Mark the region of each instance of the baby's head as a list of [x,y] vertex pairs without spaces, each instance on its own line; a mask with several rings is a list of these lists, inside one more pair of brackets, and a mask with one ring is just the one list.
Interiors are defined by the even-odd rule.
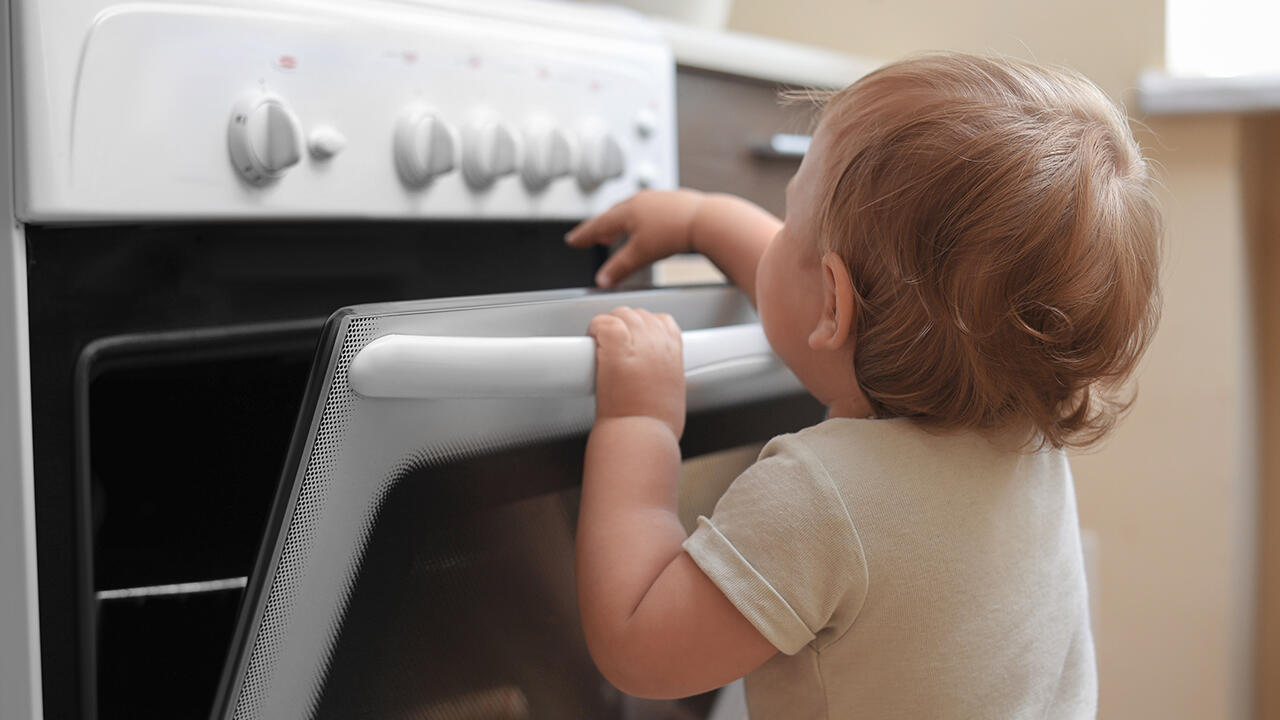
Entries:
[[[938,428],[1026,428],[1051,447],[1089,445],[1108,431],[1127,404],[1113,395],[1135,367],[1153,333],[1159,314],[1158,279],[1161,221],[1147,168],[1122,112],[1084,77],[1013,60],[939,53],[886,66],[826,100],[812,149],[789,188],[787,223],[760,265],[757,292],[770,339],[811,389],[839,395],[837,373],[853,368],[853,385],[877,417],[909,417]],[[817,325],[806,319],[803,336],[784,325],[817,310]]]

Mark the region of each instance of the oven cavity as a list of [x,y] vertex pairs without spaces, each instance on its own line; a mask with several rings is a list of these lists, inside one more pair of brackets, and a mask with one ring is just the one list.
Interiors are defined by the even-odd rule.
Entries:
[[91,575],[94,671],[98,718],[201,717],[208,713],[233,630],[235,617],[254,561],[302,395],[319,325],[304,322],[108,338],[92,343],[82,355],[78,386],[80,473],[93,545],[85,569]]

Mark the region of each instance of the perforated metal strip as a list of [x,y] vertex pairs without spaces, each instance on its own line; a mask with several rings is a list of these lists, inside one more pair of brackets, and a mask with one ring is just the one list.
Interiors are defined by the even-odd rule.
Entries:
[[344,339],[343,347],[335,367],[320,424],[314,440],[303,482],[292,516],[283,549],[272,580],[266,607],[252,649],[241,693],[237,700],[234,716],[235,720],[250,720],[259,717],[264,692],[270,686],[279,642],[292,611],[299,577],[309,557],[316,519],[332,480],[334,460],[345,436],[355,398],[347,383],[347,370],[353,357],[370,339],[377,329],[377,317],[350,320]]

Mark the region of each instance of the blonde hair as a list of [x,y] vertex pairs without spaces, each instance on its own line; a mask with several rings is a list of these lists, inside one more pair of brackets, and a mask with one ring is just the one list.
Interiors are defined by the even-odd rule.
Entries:
[[829,138],[818,221],[820,250],[837,252],[848,264],[857,300],[854,372],[878,417],[912,417],[937,428],[1022,426],[1037,431],[1040,445],[1085,447],[1104,436],[1133,401],[1117,396],[1148,345],[1159,318],[1158,278],[1162,223],[1147,165],[1122,113],[1097,87],[1080,75],[1008,59],[951,53],[916,57],[881,68],[827,99],[819,125]]

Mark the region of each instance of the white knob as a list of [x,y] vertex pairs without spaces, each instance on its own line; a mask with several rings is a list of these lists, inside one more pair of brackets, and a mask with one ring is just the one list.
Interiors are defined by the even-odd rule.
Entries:
[[308,137],[308,148],[313,157],[319,160],[324,160],[332,157],[342,151],[346,146],[346,137],[334,127],[325,125],[314,128]]
[[456,132],[425,104],[414,104],[405,110],[398,121],[394,136],[394,152],[397,168],[403,181],[411,187],[421,187],[436,177],[452,170],[456,165],[457,143]]
[[657,181],[657,170],[651,163],[644,163],[636,170],[636,183],[639,188],[646,189],[654,187]]
[[615,138],[605,130],[593,129],[585,132],[582,137],[581,154],[578,170],[578,180],[584,190],[591,191],[607,180],[621,176],[625,168],[625,162],[621,146]]
[[656,114],[648,109],[641,109],[637,114],[635,118],[635,128],[638,135],[642,138],[648,139],[654,132],[658,122]]
[[571,150],[568,135],[562,130],[551,125],[549,121],[533,121],[525,132],[525,149],[522,176],[527,187],[532,191],[540,190],[556,178],[568,175],[571,170]]
[[475,189],[482,189],[489,186],[498,178],[514,172],[517,165],[517,142],[514,132],[505,124],[490,117],[481,117],[468,124],[463,133],[462,171],[468,183]]
[[279,97],[264,92],[256,91],[243,96],[234,107],[229,124],[228,139],[231,158],[236,170],[249,182],[260,185],[268,183],[280,177],[301,158],[300,125],[295,115]]

